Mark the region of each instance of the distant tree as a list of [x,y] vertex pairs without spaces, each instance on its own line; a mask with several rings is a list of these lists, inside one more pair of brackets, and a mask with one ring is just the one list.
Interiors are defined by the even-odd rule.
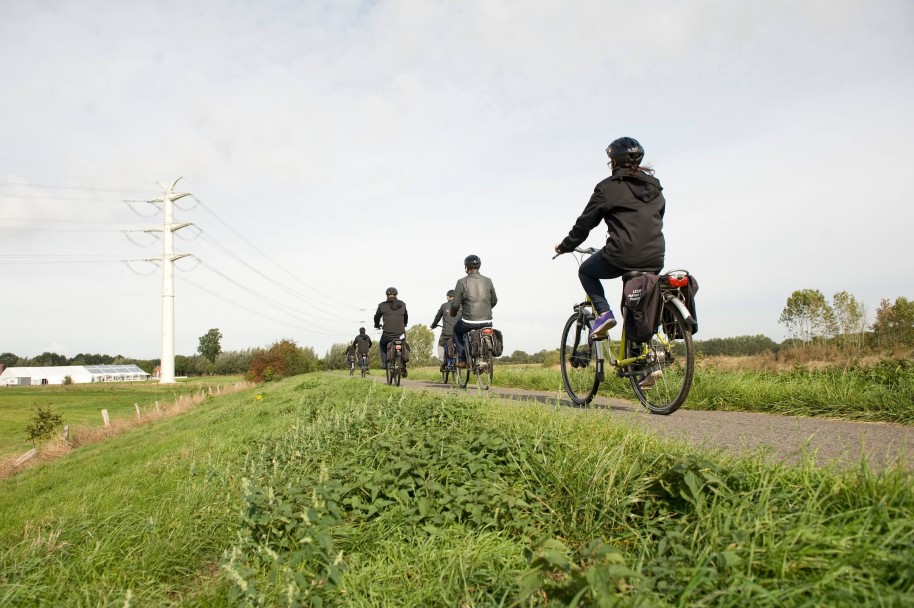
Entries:
[[427,326],[422,324],[418,324],[409,328],[406,333],[406,338],[410,348],[410,364],[414,366],[425,366],[431,364],[433,356],[433,346],[435,342],[434,332]]
[[18,356],[14,354],[9,352],[4,353],[0,354],[0,363],[5,367],[14,367],[19,360]]
[[834,314],[820,290],[805,289],[793,292],[789,298],[779,318],[779,323],[786,325],[791,336],[808,343],[817,338],[826,337],[832,330],[834,326]]
[[35,404],[35,412],[25,429],[28,439],[33,442],[33,446],[39,440],[49,439],[53,434],[56,428],[62,424],[63,420],[61,415],[53,413],[51,409],[51,404],[44,406]]
[[864,305],[853,296],[844,290],[833,295],[832,303],[837,333],[843,348],[860,349],[863,345],[866,329],[866,313]]
[[182,355],[176,355],[174,359],[174,371],[176,375],[184,376],[188,375],[189,361],[189,357]]
[[876,312],[876,319],[873,325],[874,336],[877,344],[884,348],[894,348],[900,346],[914,347],[914,300],[909,300],[904,297],[898,297],[893,304],[887,299],[882,300]]
[[522,364],[530,362],[530,355],[524,351],[520,350],[515,350],[510,356],[506,357],[501,357],[501,361],[505,363],[517,363]]
[[222,375],[245,374],[250,367],[255,352],[255,348],[238,351],[222,351],[216,358],[214,365],[214,373]]
[[706,356],[749,356],[767,352],[773,352],[778,350],[778,345],[769,337],[761,334],[753,336],[742,336],[726,338],[719,338],[697,341],[695,343],[696,352]]
[[33,364],[36,366],[65,366],[69,363],[67,357],[56,353],[44,352],[33,360]]
[[247,374],[248,378],[257,382],[268,381],[311,372],[320,369],[319,360],[312,347],[298,347],[294,341],[289,339],[284,339],[274,343],[268,350],[257,353],[253,358]]
[[332,370],[333,369],[346,369],[346,352],[348,348],[348,343],[334,343],[323,358],[324,365],[324,369]]
[[221,343],[222,336],[221,331],[217,328],[213,328],[199,338],[198,353],[210,360],[210,362],[215,362],[216,357],[222,352]]

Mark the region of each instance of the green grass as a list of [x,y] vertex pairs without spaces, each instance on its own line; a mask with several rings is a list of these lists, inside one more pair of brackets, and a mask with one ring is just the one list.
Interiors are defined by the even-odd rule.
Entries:
[[0,606],[255,605],[430,606],[567,605],[578,596],[583,605],[692,606],[910,605],[914,600],[914,487],[908,474],[897,468],[873,475],[864,464],[852,471],[770,465],[760,457],[737,457],[662,440],[594,411],[411,391],[326,374],[295,378],[210,400],[189,412],[77,450],[59,461],[45,463],[0,483]]
[[67,385],[52,385],[0,388],[0,458],[19,454],[33,447],[24,430],[35,411],[35,405],[50,405],[53,413],[62,415],[64,424],[97,427],[103,427],[103,422],[100,411],[107,408],[111,420],[135,416],[134,404],[139,404],[142,411],[154,411],[157,399],[162,404],[174,402],[179,396],[197,393],[205,389],[234,384],[242,379],[238,377],[210,377],[181,380],[176,384],[164,386],[154,382],[95,383]]
[[[705,367],[698,370],[684,409],[760,412],[802,416],[820,416],[860,421],[878,421],[914,424],[914,364],[902,361],[884,363],[872,369],[806,371],[800,370],[785,373],[745,372],[722,371]],[[500,365],[496,362],[493,386],[555,392],[561,395],[565,394],[560,371],[536,365]],[[600,395],[638,402],[627,380],[615,377],[610,370],[608,379],[600,386]],[[411,379],[440,380],[440,374],[437,368],[410,369]]]

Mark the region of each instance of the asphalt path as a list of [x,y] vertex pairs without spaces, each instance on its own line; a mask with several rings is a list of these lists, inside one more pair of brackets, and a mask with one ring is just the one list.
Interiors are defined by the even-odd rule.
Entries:
[[[817,417],[786,416],[773,414],[724,411],[701,411],[682,409],[668,416],[652,415],[639,404],[616,399],[597,397],[591,406],[623,421],[666,437],[687,441],[691,445],[743,454],[761,452],[777,463],[795,464],[805,456],[812,457],[817,465],[844,468],[858,466],[864,456],[872,471],[877,472],[896,463],[914,472],[914,426],[879,422],[856,422]],[[558,404],[577,409],[564,393],[548,392],[492,387],[486,392],[473,387],[455,392],[470,396],[531,401],[552,405]],[[401,386],[413,390],[456,391],[445,384],[421,380],[402,379]]]

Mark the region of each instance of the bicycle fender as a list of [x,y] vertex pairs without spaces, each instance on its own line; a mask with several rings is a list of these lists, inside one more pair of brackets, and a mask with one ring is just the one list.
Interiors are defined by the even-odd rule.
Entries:
[[689,326],[691,328],[697,325],[697,321],[693,318],[684,303],[677,297],[673,295],[665,294],[664,299],[673,303],[682,315],[685,321]]

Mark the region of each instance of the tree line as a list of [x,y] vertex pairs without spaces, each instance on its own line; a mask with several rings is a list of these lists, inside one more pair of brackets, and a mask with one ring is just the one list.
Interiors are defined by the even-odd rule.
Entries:
[[794,343],[807,344],[815,342],[831,342],[844,349],[858,350],[866,348],[885,350],[914,347],[914,301],[900,296],[893,301],[883,298],[875,313],[873,324],[868,323],[867,312],[864,305],[852,295],[845,291],[837,292],[829,301],[819,289],[801,289],[793,292],[788,299],[778,321],[787,327],[790,338]]

